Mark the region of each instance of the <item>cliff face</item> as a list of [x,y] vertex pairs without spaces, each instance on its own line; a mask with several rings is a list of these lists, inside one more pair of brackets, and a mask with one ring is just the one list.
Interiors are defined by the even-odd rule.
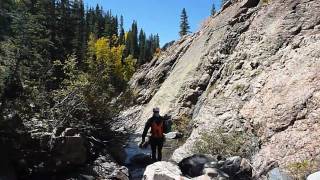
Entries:
[[133,90],[137,95],[139,104],[122,113],[120,117],[135,127],[137,132],[141,132],[143,124],[151,113],[153,107],[158,106],[161,110],[161,114],[170,113],[175,120],[184,114],[192,117],[193,131],[186,143],[174,152],[172,159],[178,161],[189,154],[194,142],[199,136],[199,132],[220,127],[232,130],[254,133],[260,140],[259,149],[252,158],[252,162],[257,172],[265,168],[273,162],[278,162],[281,168],[286,168],[288,164],[306,159],[320,158],[320,11],[320,0],[271,0],[269,4],[263,4],[257,0],[242,0],[226,4],[218,14],[206,20],[202,28],[194,34],[184,37],[166,50],[162,55],[146,65],[135,74],[130,83]]

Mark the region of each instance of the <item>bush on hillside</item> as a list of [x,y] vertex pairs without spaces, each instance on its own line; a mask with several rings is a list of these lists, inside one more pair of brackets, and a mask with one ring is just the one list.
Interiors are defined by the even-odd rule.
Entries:
[[287,166],[287,168],[289,171],[291,176],[295,178],[294,179],[298,180],[302,180],[306,179],[308,175],[313,174],[311,173],[316,172],[318,167],[319,163],[318,164],[314,161],[308,160],[303,160],[301,161],[292,163]]
[[200,134],[200,137],[198,141],[196,141],[193,147],[193,152],[203,154],[220,155],[224,157],[237,156],[239,156],[249,158],[253,154],[255,147],[253,146],[255,142],[253,142],[255,138],[252,136],[243,132],[236,132],[234,131],[230,132],[226,132],[222,129],[215,129],[215,130],[208,132],[204,132]]

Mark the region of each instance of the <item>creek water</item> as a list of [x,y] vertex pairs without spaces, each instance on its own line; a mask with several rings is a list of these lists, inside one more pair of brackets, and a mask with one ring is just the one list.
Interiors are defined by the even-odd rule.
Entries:
[[[134,156],[141,155],[151,156],[151,151],[150,146],[144,149],[139,148],[139,144],[141,140],[141,135],[139,134],[134,134],[132,135],[131,135],[127,144],[124,149],[126,156],[124,165],[129,169],[130,177],[131,180],[139,180],[143,179],[143,175],[147,165],[150,164],[146,158],[146,162],[142,163],[133,162],[132,160]],[[167,161],[169,160],[173,152],[179,145],[179,140],[173,139],[166,139],[162,152],[163,156],[162,160]]]

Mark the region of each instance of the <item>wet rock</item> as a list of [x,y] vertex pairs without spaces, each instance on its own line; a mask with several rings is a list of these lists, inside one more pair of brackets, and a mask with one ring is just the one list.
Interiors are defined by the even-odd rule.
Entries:
[[151,157],[150,156],[150,155],[142,153],[140,154],[138,154],[130,158],[130,162],[137,165],[147,165],[153,163],[153,161]]
[[[168,162],[160,161],[162,162],[157,162],[151,165],[147,166],[147,167],[144,173],[143,178],[145,180],[173,180],[182,179],[181,175],[181,172],[178,166]],[[183,179],[185,179],[184,177]]]
[[226,159],[223,163],[223,165],[218,169],[226,173],[231,178],[229,179],[239,180],[243,180],[250,179],[252,176],[252,170],[249,164],[249,160],[244,158],[238,157],[240,156],[234,156],[236,157],[231,157]]
[[114,170],[114,171],[111,175],[111,177],[119,180],[129,180],[129,172],[128,168],[127,168],[123,166],[121,167],[120,167]]
[[293,180],[292,178],[287,175],[287,174],[283,172],[278,168],[276,168],[272,169],[272,170],[268,172],[267,176],[268,180]]
[[241,180],[246,180],[252,178],[252,170],[249,164],[249,160],[242,158],[238,156],[228,158],[225,160],[219,160],[220,156],[215,158],[210,156],[200,155],[194,155],[189,157],[182,160],[179,164],[181,170],[183,175],[190,177],[196,177],[200,176],[213,179],[217,179],[222,178],[220,179]]
[[73,165],[81,165],[85,163],[87,159],[87,151],[84,138],[79,134],[75,134],[78,132],[76,130],[69,128],[65,129],[61,134],[61,136],[55,137],[57,136],[52,137],[50,141],[50,147],[53,154],[55,154],[56,163],[58,166]]
[[308,180],[319,180],[320,178],[320,172],[315,172],[317,173],[314,173],[308,176],[307,179]]
[[103,156],[102,156],[95,160],[94,164],[91,168],[96,178],[94,179],[111,179],[128,180],[129,178],[129,172],[128,168],[124,167],[125,166],[120,166],[111,159],[107,157]]
[[[203,170],[203,174],[205,174],[202,176],[207,176],[207,178],[209,178],[213,180],[216,179],[222,180],[223,179],[227,180],[229,179],[229,175],[222,171],[218,169],[214,168],[206,168]],[[201,175],[200,177],[196,178],[200,180],[201,178],[202,180]]]
[[97,179],[93,176],[80,174],[80,176],[79,174],[80,180],[93,180]]
[[204,155],[193,155],[191,156],[186,158],[181,161],[178,165],[181,170],[182,174],[186,176],[193,177],[201,176],[203,172],[205,164],[206,164],[213,161],[213,159]]
[[170,132],[165,134],[165,138],[170,139],[178,139],[183,137],[183,134],[178,132]]

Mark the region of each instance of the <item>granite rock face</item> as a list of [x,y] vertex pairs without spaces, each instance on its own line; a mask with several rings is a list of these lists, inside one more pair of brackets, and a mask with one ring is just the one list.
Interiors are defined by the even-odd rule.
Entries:
[[183,114],[192,117],[191,123],[193,128],[191,135],[184,144],[173,153],[172,159],[177,162],[192,154],[191,150],[194,143],[198,138],[200,132],[220,128],[254,134],[258,140],[257,151],[253,154],[251,162],[255,170],[255,176],[266,176],[265,169],[275,162],[279,165],[279,169],[286,169],[289,164],[303,160],[311,160],[319,158],[320,152],[320,114],[320,1],[314,0],[272,0],[267,4],[254,0],[239,0],[226,3],[220,12],[213,17],[208,18],[198,32],[184,37],[169,47],[158,57],[138,71],[133,77],[130,82],[132,89],[137,95],[139,104],[122,113],[120,117],[133,126],[137,133],[141,133],[145,121],[151,115],[153,106],[160,107],[161,114],[169,113],[177,121]]

